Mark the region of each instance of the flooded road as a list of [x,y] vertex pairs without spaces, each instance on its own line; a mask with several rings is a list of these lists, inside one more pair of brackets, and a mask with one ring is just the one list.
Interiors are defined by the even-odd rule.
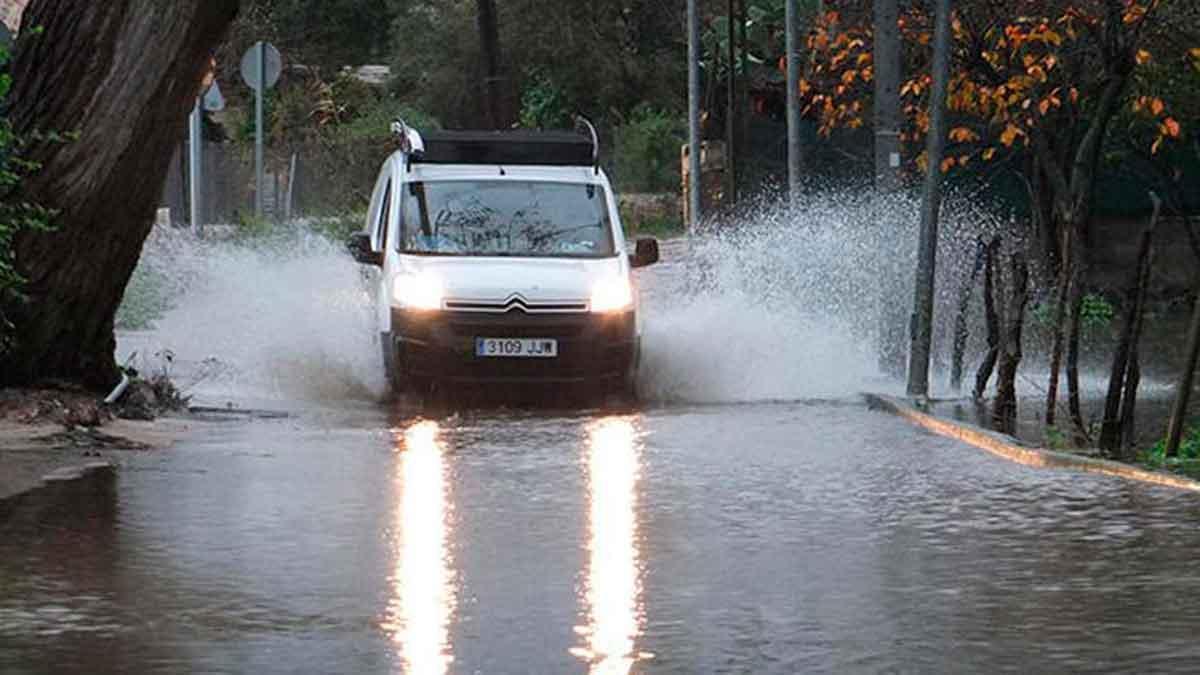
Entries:
[[31,522],[16,517],[0,527],[0,672],[148,672],[667,673],[738,672],[1189,671],[1200,655],[1193,631],[1200,619],[1200,579],[1194,561],[1200,542],[1196,496],[1108,478],[1020,467],[920,430],[847,398],[812,402],[660,408],[629,415],[489,412],[426,420],[369,404],[305,410],[288,419],[221,425],[215,433],[161,453],[129,456],[110,489]]

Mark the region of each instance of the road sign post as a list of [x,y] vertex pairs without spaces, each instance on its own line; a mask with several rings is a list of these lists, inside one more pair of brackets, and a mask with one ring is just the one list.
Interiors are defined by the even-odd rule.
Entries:
[[265,91],[275,85],[282,73],[282,59],[277,49],[270,44],[260,41],[243,55],[241,66],[241,73],[244,80],[256,93],[255,171],[256,183],[255,209],[256,217],[262,218],[264,211],[265,169]]
[[202,214],[201,203],[201,180],[202,126],[203,108],[202,99],[198,98],[189,121],[189,188],[190,224],[194,234],[199,235],[200,231]]

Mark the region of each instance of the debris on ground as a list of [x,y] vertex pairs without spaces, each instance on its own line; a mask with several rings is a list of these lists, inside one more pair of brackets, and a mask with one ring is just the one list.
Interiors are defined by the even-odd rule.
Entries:
[[56,424],[71,428],[78,427],[98,427],[114,418],[112,412],[103,406],[100,397],[93,393],[80,388],[68,386],[41,388],[17,388],[0,390],[0,420],[29,425]]

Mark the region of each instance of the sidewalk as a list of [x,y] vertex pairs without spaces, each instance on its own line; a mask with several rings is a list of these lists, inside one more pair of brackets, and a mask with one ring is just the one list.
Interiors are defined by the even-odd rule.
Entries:
[[0,422],[0,504],[53,483],[83,479],[97,473],[111,472],[122,454],[168,447],[192,429],[193,421],[177,418],[162,418],[153,422],[114,420],[97,429],[75,428],[69,431],[60,425]]
[[910,400],[869,393],[864,395],[870,406],[896,414],[934,433],[958,440],[1008,460],[1028,466],[1065,469],[1110,475],[1132,480],[1192,491],[1200,493],[1200,482],[1176,474],[1142,468],[1134,465],[1037,447],[1026,443],[1016,438],[959,420],[952,419],[931,412],[927,406],[917,406]]

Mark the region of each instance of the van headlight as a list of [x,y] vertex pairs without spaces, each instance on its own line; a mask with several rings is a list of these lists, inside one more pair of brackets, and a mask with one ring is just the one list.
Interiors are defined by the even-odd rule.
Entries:
[[436,278],[420,274],[400,274],[393,281],[393,298],[396,304],[402,308],[418,310],[441,310],[444,295],[441,283]]
[[634,294],[632,285],[628,277],[621,276],[602,279],[593,288],[590,305],[592,313],[606,313],[622,311],[632,308],[634,301]]

